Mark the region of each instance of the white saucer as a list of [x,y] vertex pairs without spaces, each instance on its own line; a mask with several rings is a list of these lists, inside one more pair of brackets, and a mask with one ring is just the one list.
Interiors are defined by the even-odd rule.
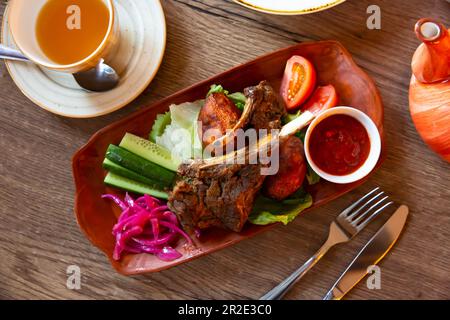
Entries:
[[236,2],[251,9],[262,12],[274,14],[287,15],[295,15],[306,14],[320,11],[328,9],[341,3],[345,2],[345,0],[299,0],[295,1],[291,0],[233,0]]
[[[71,75],[43,69],[30,63],[23,62],[7,61],[6,66],[12,78],[21,91],[31,100],[42,108],[59,115],[75,118],[89,118],[107,114],[119,109],[129,103],[144,91],[156,74],[162,61],[166,44],[166,27],[164,13],[159,0],[114,0],[120,27],[120,38],[119,43],[107,63],[114,67],[121,77],[119,85],[113,90],[102,93],[88,92],[79,87]],[[2,43],[11,47],[16,47],[9,29],[7,18],[7,12],[5,12],[2,28]]]

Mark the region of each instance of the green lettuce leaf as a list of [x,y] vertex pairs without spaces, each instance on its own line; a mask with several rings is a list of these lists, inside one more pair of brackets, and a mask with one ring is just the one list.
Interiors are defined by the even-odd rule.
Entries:
[[318,183],[319,181],[320,183],[320,176],[313,170],[309,164],[307,164],[307,170],[306,177],[309,185],[313,185]]
[[282,120],[283,124],[283,125],[288,123],[296,119],[297,118],[301,115],[301,111],[299,111],[293,114],[294,113],[287,113]]
[[228,97],[235,104],[238,109],[242,111],[244,108],[246,102],[246,98],[244,94],[240,92],[233,93],[231,94],[220,85],[213,84],[210,89],[207,95],[208,96],[213,93],[222,93]]
[[229,92],[222,87],[222,85],[218,85],[214,84],[213,85],[212,84],[208,93],[207,92],[207,97],[212,94],[215,93],[222,93],[228,96]]
[[301,189],[283,201],[276,201],[260,195],[256,200],[252,211],[249,217],[249,222],[256,225],[266,225],[278,222],[280,222],[286,225],[294,220],[298,215],[300,213],[311,206],[313,202],[311,195]]
[[162,135],[167,126],[171,123],[171,112],[167,112],[163,114],[158,114],[154,123],[152,127],[152,129],[150,133],[149,140],[153,142],[156,142],[156,138]]
[[164,133],[156,135],[155,142],[169,150],[182,160],[201,157],[202,153],[202,145],[198,131],[198,126],[197,122],[200,111],[204,103],[204,99],[192,102],[188,102],[177,105],[171,105],[169,114],[171,119],[170,123],[165,125],[163,132]]
[[233,102],[239,110],[243,111],[246,103],[246,98],[244,94],[240,92],[238,92],[231,94],[227,95],[229,99],[233,101]]

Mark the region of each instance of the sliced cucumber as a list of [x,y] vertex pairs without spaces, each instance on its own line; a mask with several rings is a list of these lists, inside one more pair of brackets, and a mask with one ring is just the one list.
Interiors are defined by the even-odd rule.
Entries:
[[157,189],[165,190],[171,188],[172,184],[166,184],[159,181],[154,180],[141,175],[118,164],[106,158],[105,158],[103,163],[103,167],[108,171],[126,178],[139,182],[143,183]]
[[167,112],[163,114],[158,114],[156,119],[153,125],[152,130],[149,136],[150,141],[155,142],[156,142],[156,138],[160,136],[164,133],[165,128],[171,123],[171,112]]
[[[125,149],[118,147],[114,145],[110,145],[106,153],[106,158],[122,167],[132,171],[137,174],[150,179],[156,182],[160,182],[159,185],[163,188],[171,186],[175,178],[175,173],[169,170],[151,162],[141,157],[136,155]],[[135,180],[140,181],[132,177],[129,177]],[[123,176],[127,177],[127,175],[121,174]]]
[[172,155],[170,151],[150,141],[129,133],[127,133],[122,140],[119,146],[143,158],[161,166],[172,171],[176,171],[181,163],[181,160],[177,157]]
[[108,185],[129,191],[134,193],[143,194],[147,194],[159,198],[164,199],[168,199],[168,193],[154,188],[148,185],[121,176],[111,172],[109,172],[105,178],[104,182]]

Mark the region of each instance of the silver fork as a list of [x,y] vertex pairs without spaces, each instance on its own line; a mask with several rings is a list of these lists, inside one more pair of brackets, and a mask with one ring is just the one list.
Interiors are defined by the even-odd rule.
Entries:
[[295,271],[277,286],[260,298],[260,300],[276,300],[280,299],[291,289],[293,285],[309,271],[326,253],[330,248],[337,244],[348,242],[370,223],[374,219],[387,207],[394,202],[386,202],[389,196],[383,196],[384,192],[377,187],[344,210],[339,215],[331,224],[327,241],[323,245],[306,263]]

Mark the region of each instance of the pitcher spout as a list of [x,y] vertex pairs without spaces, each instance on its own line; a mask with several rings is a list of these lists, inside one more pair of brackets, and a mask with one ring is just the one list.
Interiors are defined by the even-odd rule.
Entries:
[[417,38],[423,42],[418,48],[415,53],[412,62],[412,70],[415,77],[420,83],[433,83],[445,81],[450,79],[450,33],[444,25],[435,20],[428,18],[423,18],[418,21],[415,27],[415,31]]

